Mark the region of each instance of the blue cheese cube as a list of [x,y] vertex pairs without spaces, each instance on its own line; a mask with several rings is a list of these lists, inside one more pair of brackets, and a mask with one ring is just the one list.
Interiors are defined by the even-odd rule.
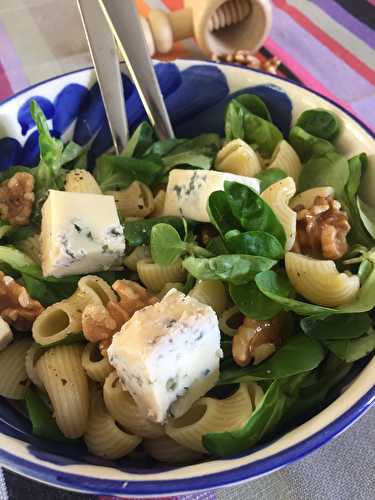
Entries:
[[108,353],[110,363],[114,366],[124,387],[131,393],[142,413],[151,420],[162,423],[169,417],[178,417],[185,413],[191,405],[215,385],[219,376],[219,362],[221,354],[220,343],[220,334],[217,317],[212,308],[176,290],[172,289],[160,302],[136,312],[133,316],[114,337]]
[[206,222],[210,221],[207,209],[208,200],[211,192],[223,190],[225,181],[237,182],[246,185],[259,193],[260,189],[260,184],[258,179],[225,172],[198,170],[173,169],[170,173],[167,187],[164,207],[163,211],[164,215],[181,216],[197,221]]
[[113,196],[51,190],[42,210],[42,229],[41,233],[42,251],[42,267],[44,276],[50,276],[59,277],[76,274],[86,274],[107,269],[121,260],[125,250],[125,240]]

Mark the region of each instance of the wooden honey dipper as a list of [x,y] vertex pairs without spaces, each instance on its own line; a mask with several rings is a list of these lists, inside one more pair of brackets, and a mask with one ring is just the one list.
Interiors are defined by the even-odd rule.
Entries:
[[270,0],[184,0],[184,9],[172,12],[166,12],[159,10],[151,10],[147,18],[142,18],[141,21],[150,55],[156,52],[165,53],[170,51],[175,41],[182,40],[194,36],[201,50],[206,54],[217,53],[221,54],[230,53],[239,48],[254,52],[260,48],[268,34],[271,26],[272,14]]

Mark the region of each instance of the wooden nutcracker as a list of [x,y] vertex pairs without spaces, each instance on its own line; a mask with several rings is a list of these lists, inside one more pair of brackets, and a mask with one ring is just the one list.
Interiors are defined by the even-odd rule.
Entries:
[[261,47],[270,30],[272,15],[270,0],[184,0],[184,9],[172,12],[166,12],[159,10],[151,10],[147,18],[142,18],[142,24],[150,54],[152,55],[156,52],[163,53],[169,52],[176,41],[185,39],[194,36],[200,49],[207,55],[214,53],[221,54],[233,53],[236,49],[243,49],[253,53]]

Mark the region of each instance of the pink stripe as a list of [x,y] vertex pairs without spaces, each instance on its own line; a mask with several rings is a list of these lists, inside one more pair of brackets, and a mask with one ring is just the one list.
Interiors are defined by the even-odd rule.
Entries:
[[14,47],[13,46],[9,37],[4,27],[0,23],[0,60],[14,93],[26,87],[29,83],[25,73],[23,70],[21,62]]
[[277,57],[282,60],[285,65],[308,87],[337,102],[347,110],[352,111],[348,103],[339,99],[335,96],[310,73],[295,59],[291,55],[278,45],[276,43],[272,38],[268,38],[265,44],[266,48]]
[[375,6],[375,0],[367,0],[369,3]]

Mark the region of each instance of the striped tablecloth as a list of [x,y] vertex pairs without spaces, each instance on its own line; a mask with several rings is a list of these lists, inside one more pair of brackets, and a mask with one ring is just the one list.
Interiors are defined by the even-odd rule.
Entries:
[[[259,54],[260,58],[276,56],[283,61],[279,71],[288,78],[299,81],[338,102],[358,116],[375,131],[375,0],[273,0],[274,21],[270,36]],[[5,98],[35,82],[89,65],[90,59],[74,0],[0,0],[0,100]],[[223,491],[190,496],[190,500],[248,499],[267,500],[305,500],[323,498],[327,500],[375,500],[375,478],[373,473],[375,458],[375,434],[373,424],[375,413],[373,409],[360,423],[328,446],[299,462],[269,476],[253,482],[246,486]],[[85,496],[59,492],[9,474],[5,474],[11,500],[77,499]],[[150,8],[177,9],[183,6],[183,0],[137,0],[138,11],[145,16]],[[177,44],[169,58],[182,57],[203,58],[192,39]],[[0,500],[8,499],[3,478],[0,471]]]

